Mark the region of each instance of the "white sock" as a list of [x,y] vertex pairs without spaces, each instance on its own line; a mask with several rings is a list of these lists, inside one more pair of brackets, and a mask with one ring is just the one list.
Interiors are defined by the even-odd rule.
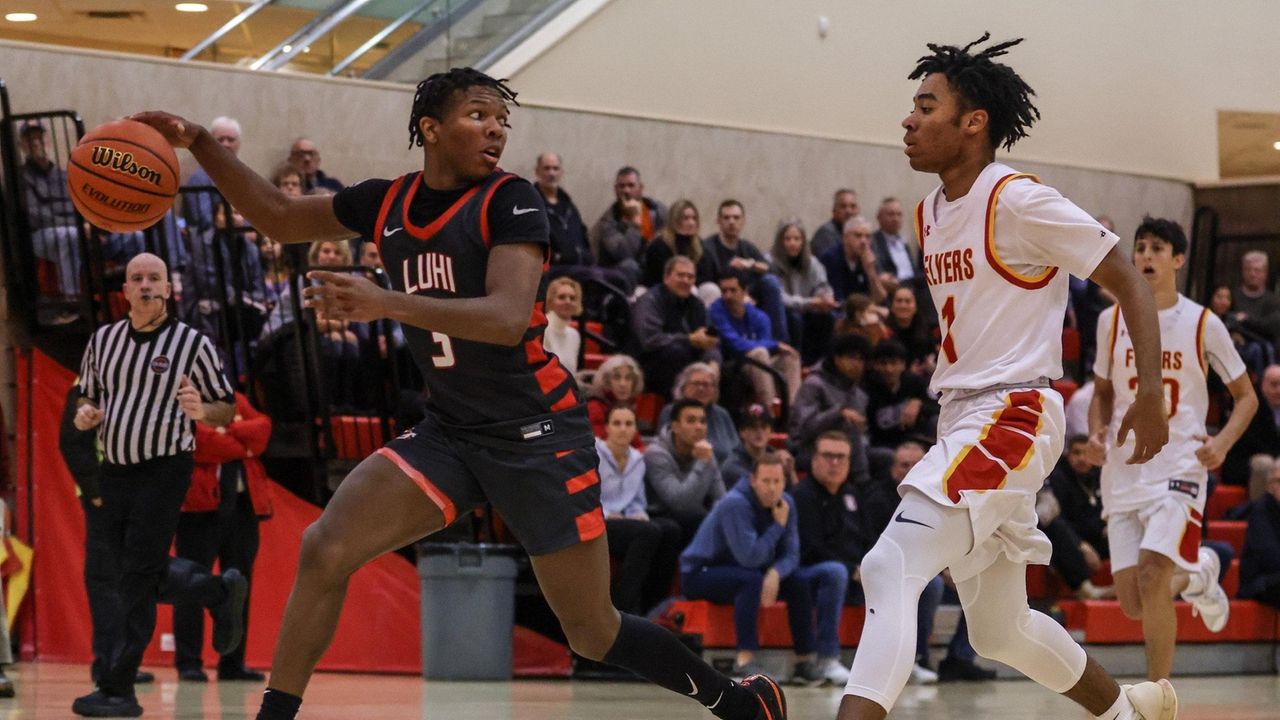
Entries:
[[1135,716],[1135,711],[1126,694],[1122,688],[1116,700],[1111,707],[1099,715],[1094,717],[1100,720],[1133,720]]

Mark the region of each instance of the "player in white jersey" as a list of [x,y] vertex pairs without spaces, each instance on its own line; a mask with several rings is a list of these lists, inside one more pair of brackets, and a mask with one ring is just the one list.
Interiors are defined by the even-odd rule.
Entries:
[[[1134,384],[1133,347],[1125,318],[1110,307],[1099,316],[1099,350],[1095,367],[1095,394],[1090,407],[1091,459],[1102,466],[1102,489],[1116,590],[1126,616],[1142,621],[1149,679],[1168,678],[1172,669],[1177,626],[1173,597],[1181,593],[1212,632],[1221,631],[1228,621],[1230,602],[1218,582],[1220,562],[1216,552],[1200,546],[1202,518],[1207,498],[1207,469],[1217,468],[1248,425],[1259,404],[1244,365],[1223,323],[1213,312],[1177,293],[1176,274],[1186,261],[1187,241],[1183,230],[1172,220],[1146,218],[1135,234],[1133,261],[1153,289],[1159,315],[1163,383],[1168,407],[1170,442],[1156,457],[1141,466],[1123,463],[1132,448],[1112,442],[1109,428],[1115,428],[1132,401]],[[1208,438],[1204,422],[1209,404],[1206,372],[1211,368],[1225,381],[1235,403],[1229,420],[1218,434]]]
[[948,567],[952,572],[977,653],[1013,667],[1106,720],[1169,720],[1177,716],[1177,698],[1167,680],[1122,688],[1052,619],[1027,607],[1026,564],[1048,562],[1049,542],[1036,528],[1035,494],[1063,450],[1063,401],[1048,383],[1061,375],[1061,331],[1067,299],[1067,273],[1091,278],[1114,294],[1132,323],[1140,392],[1119,425],[1120,438],[1134,437],[1133,463],[1149,461],[1167,441],[1167,426],[1160,387],[1158,324],[1151,290],[1115,245],[1119,239],[1054,190],[995,161],[995,149],[1014,145],[1039,115],[1030,98],[1034,91],[1009,67],[992,61],[1021,40],[975,50],[987,37],[962,48],[933,45],[909,77],[921,80],[911,113],[904,120],[906,153],[914,170],[938,174],[943,182],[916,210],[926,277],[941,318],[942,342],[932,388],[942,395],[938,442],[900,485],[902,500],[889,525],[861,565],[868,614],[838,720],[881,720],[893,706],[912,669],[918,599],[926,582]]

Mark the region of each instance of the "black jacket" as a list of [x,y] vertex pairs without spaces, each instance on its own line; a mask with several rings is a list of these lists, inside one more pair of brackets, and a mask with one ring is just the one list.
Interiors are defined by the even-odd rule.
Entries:
[[800,564],[805,565],[834,560],[843,563],[852,575],[875,540],[861,507],[861,502],[852,482],[846,481],[833,496],[811,476],[799,482],[790,492],[795,502],[800,538]]

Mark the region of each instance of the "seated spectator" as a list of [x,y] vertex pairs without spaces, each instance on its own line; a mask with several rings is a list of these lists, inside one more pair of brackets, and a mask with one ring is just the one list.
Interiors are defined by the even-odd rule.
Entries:
[[646,287],[652,287],[662,282],[667,261],[676,256],[688,257],[695,264],[698,293],[706,305],[717,293],[707,286],[714,285],[716,277],[712,258],[706,253],[698,236],[700,224],[700,215],[695,205],[687,199],[681,199],[674,202],[669,211],[667,224],[652,241],[647,244],[641,254],[641,284]]
[[1234,302],[1231,288],[1225,284],[1215,288],[1209,307],[1223,322],[1231,336],[1234,344],[1252,375],[1256,377],[1261,375],[1266,366],[1275,363],[1275,346],[1261,334],[1246,327],[1237,313],[1232,311]]
[[223,202],[213,208],[213,227],[202,231],[193,231],[190,236],[188,277],[179,307],[180,318],[211,338],[221,347],[236,346],[236,354],[228,369],[235,376],[248,366],[247,358],[255,346],[268,315],[269,294],[267,290],[255,230],[243,230],[247,223],[239,212]]
[[[395,380],[405,397],[401,398],[402,403],[414,404],[412,398],[424,385],[399,321],[384,318],[368,323],[354,323],[352,326],[360,341],[361,349],[361,365],[370,373],[362,384],[366,395],[381,387],[381,378],[385,380],[392,371],[396,372]],[[365,241],[360,244],[359,265],[384,274],[386,270],[382,260],[378,243]],[[407,425],[399,421],[395,427],[411,427],[416,421]],[[380,282],[375,274],[373,282]],[[393,359],[394,367],[388,361]]]
[[310,139],[303,137],[298,137],[291,147],[288,161],[301,175],[303,194],[311,194],[317,189],[322,189],[329,194],[336,193],[344,188],[345,184],[336,178],[328,175],[320,168],[320,153],[317,146]]
[[[359,377],[359,339],[350,321],[326,318],[317,308],[315,312],[315,328],[318,336],[323,372],[330,393],[329,402],[340,411],[350,412],[354,410],[356,394],[355,384]],[[313,267],[348,267],[353,265],[349,245],[345,242],[321,241],[312,244],[308,254],[309,265]]]
[[[607,438],[606,427],[608,410],[615,406],[624,406],[634,409],[635,399],[644,390],[644,375],[637,362],[626,354],[615,354],[606,359],[594,373],[587,405],[588,414],[595,436],[601,439]],[[632,438],[632,446],[639,450],[643,451],[645,447],[643,440],[638,432]]]
[[[25,158],[20,168],[19,178],[28,230],[31,234],[32,249],[36,256],[53,264],[57,271],[58,289],[65,298],[74,299],[80,295],[81,251],[77,217],[70,198],[66,171],[49,158],[45,127],[38,122],[29,121],[21,127],[19,136],[21,149]],[[61,313],[53,319],[53,324],[61,325],[75,321],[78,316],[70,311]]]
[[741,443],[730,455],[722,467],[721,473],[727,487],[731,486],[743,477],[747,476],[761,457],[768,454],[775,454],[783,460],[788,489],[792,488],[797,482],[794,459],[787,450],[773,447],[770,442],[772,435],[772,421],[767,409],[760,404],[750,406],[742,415],[738,425],[738,433]]
[[589,241],[601,268],[617,270],[628,283],[623,289],[629,293],[639,284],[641,275],[639,260],[644,249],[665,226],[667,215],[666,207],[660,202],[644,195],[644,188],[639,171],[627,165],[617,172],[614,187],[616,201],[606,210],[589,231]]
[[577,281],[569,277],[560,277],[553,280],[548,284],[545,297],[547,325],[544,331],[543,341],[545,349],[555,354],[564,368],[575,375],[578,371],[581,336],[577,328],[572,325],[574,319],[582,315],[582,287]]
[[1260,453],[1274,455],[1280,446],[1280,365],[1271,365],[1265,369],[1258,385],[1259,407],[1240,439],[1229,450],[1220,472],[1221,481],[1227,484],[1243,485],[1249,476],[1249,458]]
[[[754,661],[759,647],[757,624],[760,606],[770,607],[780,599],[785,601],[796,657],[793,679],[812,685],[848,682],[848,672],[839,657],[839,622],[848,579],[844,565],[834,561],[805,566],[800,561],[798,524],[792,500],[785,492],[785,478],[781,459],[765,455],[750,474],[717,503],[680,559],[682,586],[686,598],[733,604],[737,653],[732,677],[744,677],[763,671]],[[814,627],[815,608],[817,616],[817,633]]]
[[911,374],[926,380],[931,376],[936,366],[938,343],[934,336],[936,323],[919,312],[915,289],[905,286],[897,288],[892,292],[888,316],[884,319],[885,332],[906,347],[908,356],[908,370]]
[[801,361],[799,352],[785,342],[773,338],[768,316],[761,310],[747,303],[747,293],[738,274],[729,273],[719,279],[720,297],[708,307],[708,318],[722,340],[722,351],[726,359],[741,361],[747,357],[777,371],[782,377],[784,385],[779,387],[772,376],[764,370],[747,362],[741,362],[742,371],[753,386],[754,401],[770,407],[785,393],[789,405],[793,403],[801,381]]
[[810,564],[833,561],[842,563],[849,582],[842,604],[861,605],[864,601],[860,580],[860,565],[876,533],[870,525],[870,517],[861,509],[860,492],[850,476],[851,446],[848,435],[839,431],[827,431],[818,437],[812,455],[811,473],[796,485],[792,492],[798,514],[801,563]]
[[896,198],[887,197],[881,201],[876,217],[879,227],[872,236],[872,244],[880,280],[888,295],[893,295],[898,288],[925,289],[924,272],[918,245],[905,239],[902,235],[904,216],[902,205]]
[[910,438],[931,445],[935,440],[939,409],[938,403],[929,394],[927,384],[917,376],[906,373],[908,354],[905,346],[895,339],[886,339],[875,345],[870,354],[872,372],[866,384],[868,399],[867,415],[869,422],[869,440],[874,447],[894,448]]
[[[187,227],[191,232],[199,232],[211,229],[214,224],[214,208],[223,202],[222,195],[213,189],[206,191],[184,193],[182,208]],[[241,126],[236,119],[220,115],[209,124],[209,131],[217,142],[237,157],[241,146]],[[184,186],[190,188],[213,188],[214,184],[207,172],[201,167],[197,167]]]
[[711,278],[716,282],[727,273],[737,274],[744,287],[756,304],[769,318],[773,337],[783,342],[791,342],[779,278],[771,273],[769,262],[755,244],[741,236],[745,223],[745,210],[738,200],[729,199],[721,202],[717,214],[717,224],[719,232],[703,239],[704,254],[711,260]]
[[1065,407],[1065,424],[1066,430],[1065,435],[1069,437],[1081,434],[1088,435],[1088,412],[1095,390],[1095,386],[1090,373],[1086,382],[1073,392]]
[[[215,558],[223,572],[235,567],[251,585],[253,567],[259,547],[259,522],[272,516],[272,490],[266,471],[260,459],[270,439],[271,420],[252,406],[243,394],[235,393],[236,414],[230,425],[215,428],[202,422],[197,423],[192,477],[175,535],[176,556],[212,568]],[[203,682],[208,679],[202,667],[202,648],[204,636],[203,608],[197,604],[181,603],[173,605],[175,664],[181,680]],[[265,680],[265,674],[245,667],[249,606],[246,602],[243,617],[245,631],[238,645],[218,660],[217,680]]]
[[824,252],[819,258],[826,270],[828,280],[836,298],[845,298],[854,293],[860,293],[869,296],[873,302],[881,302],[887,295],[880,281],[876,266],[875,254],[871,246],[872,231],[870,223],[858,215],[847,221],[843,229],[842,242]]
[[640,350],[639,361],[645,372],[651,390],[665,397],[670,397],[674,377],[684,367],[695,362],[719,363],[721,357],[718,347],[720,340],[709,331],[705,305],[693,295],[696,273],[694,262],[683,256],[676,256],[667,261],[662,284],[655,286],[637,300],[632,311],[632,328],[635,341]]
[[682,533],[678,524],[667,518],[649,518],[645,489],[646,464],[641,454],[632,444],[637,434],[635,412],[627,406],[614,406],[608,413],[606,439],[596,439],[601,487],[601,501],[605,515],[610,555],[618,560],[618,567],[612,581],[611,594],[615,606],[624,612],[643,615],[668,596],[681,548]]
[[1243,551],[1241,556],[1239,597],[1259,601],[1280,609],[1280,463],[1272,471],[1267,484],[1267,494],[1251,502],[1255,508],[1250,512]]
[[779,224],[770,258],[772,271],[779,277],[783,301],[788,313],[789,330],[793,346],[798,342],[804,362],[807,366],[821,359],[826,353],[834,326],[833,312],[840,307],[827,280],[825,268],[811,252],[802,223],[797,218],[788,218]]
[[1038,525],[1054,546],[1050,563],[1079,599],[1098,599],[1115,597],[1114,587],[1096,587],[1089,579],[1109,556],[1105,522],[1102,517],[1102,499],[1100,487],[1100,470],[1089,461],[1089,437],[1083,434],[1071,436],[1067,442],[1067,453],[1050,475],[1037,498]]
[[[675,384],[675,399],[691,399],[700,403],[706,409],[707,425],[707,439],[712,445],[717,464],[723,466],[740,443],[731,414],[719,403],[719,373],[717,367],[704,363],[693,363],[682,370]],[[673,405],[668,405],[659,413],[659,427],[665,427],[673,417]]]
[[834,332],[836,336],[855,334],[863,335],[873,345],[879,343],[889,332],[884,322],[887,312],[881,306],[874,303],[869,296],[861,293],[850,294],[843,304],[843,316],[837,321]]
[[585,270],[590,275],[595,263],[588,240],[586,228],[576,204],[560,185],[563,169],[560,156],[553,152],[543,152],[535,159],[535,187],[542,196],[546,207],[550,229],[550,274],[554,276],[565,274],[578,279],[583,279],[578,273]]
[[1255,333],[1275,346],[1280,342],[1280,297],[1268,289],[1269,277],[1269,260],[1265,251],[1253,250],[1244,254],[1241,258],[1241,284],[1232,295],[1235,308],[1233,317],[1240,327]]
[[832,213],[831,219],[820,225],[814,233],[811,244],[811,252],[814,257],[821,258],[827,251],[841,244],[845,225],[850,219],[859,215],[859,205],[856,192],[851,189],[844,188],[836,190],[833,196]]
[[726,493],[711,444],[707,440],[707,412],[702,404],[690,398],[674,402],[671,424],[662,429],[657,439],[646,447],[644,454],[646,487],[653,516],[670,518],[680,526],[682,531],[682,547],[691,539],[712,505]]
[[871,350],[870,344],[861,335],[844,335],[834,340],[830,356],[802,382],[790,418],[790,439],[800,467],[809,468],[809,453],[820,435],[833,429],[848,435],[853,446],[851,473],[856,483],[868,475],[868,464],[863,435],[868,428],[867,416],[868,396],[861,386],[866,361]]

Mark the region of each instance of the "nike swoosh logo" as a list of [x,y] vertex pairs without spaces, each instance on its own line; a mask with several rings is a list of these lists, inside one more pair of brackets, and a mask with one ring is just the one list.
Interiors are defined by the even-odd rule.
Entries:
[[686,694],[692,697],[697,695],[698,691],[698,687],[689,674],[686,673],[686,678],[688,679],[691,686],[691,691]]
[[384,228],[383,233],[382,232],[384,238],[388,237],[403,229],[403,227],[398,227],[394,228]]
[[926,524],[922,522],[904,517],[900,510],[896,517],[894,518],[895,522],[914,524],[922,526],[933,530],[933,526]]
[[513,212],[512,214],[517,216],[533,212],[538,212],[538,208],[520,208],[517,206],[513,208]]
[[709,710],[714,710],[718,706],[720,702],[723,697],[723,690],[718,696],[716,701],[713,704],[706,706]]

